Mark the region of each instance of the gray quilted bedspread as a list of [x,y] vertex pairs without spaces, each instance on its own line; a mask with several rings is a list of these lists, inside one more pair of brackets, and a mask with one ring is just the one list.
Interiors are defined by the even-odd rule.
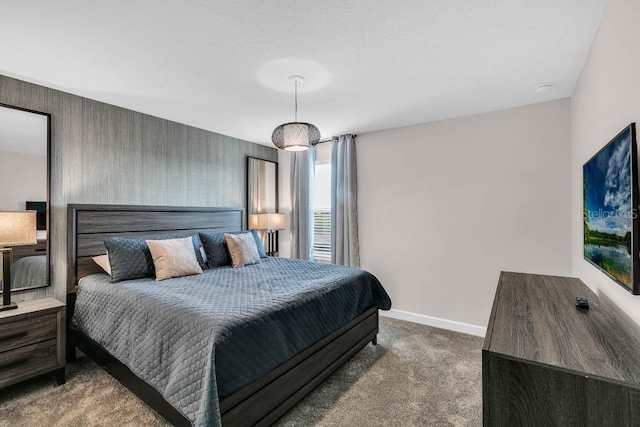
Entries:
[[310,345],[349,322],[374,304],[383,309],[390,309],[391,301],[378,280],[369,273],[358,269],[283,258],[267,258],[258,264],[235,269],[224,267],[206,270],[204,274],[156,282],[149,278],[113,283],[106,274],[91,275],[81,281],[77,294],[74,324],[161,393],[167,401],[180,411],[196,426],[220,426],[219,400],[257,379]]
[[36,286],[45,286],[47,283],[47,257],[44,255],[36,255],[22,258],[14,262],[11,267],[11,289],[16,288]]

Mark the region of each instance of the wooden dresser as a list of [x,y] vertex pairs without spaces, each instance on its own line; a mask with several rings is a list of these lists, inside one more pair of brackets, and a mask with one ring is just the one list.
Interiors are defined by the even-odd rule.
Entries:
[[[611,308],[604,303],[578,279],[572,278],[502,272],[500,278],[483,348],[483,409],[484,425],[501,426],[640,426],[640,335]],[[589,298],[590,308],[586,310],[575,307],[575,297]]]
[[42,298],[19,302],[17,309],[0,312],[0,388],[22,381],[26,379],[50,372],[54,373],[58,384],[65,383],[65,305],[54,298]]

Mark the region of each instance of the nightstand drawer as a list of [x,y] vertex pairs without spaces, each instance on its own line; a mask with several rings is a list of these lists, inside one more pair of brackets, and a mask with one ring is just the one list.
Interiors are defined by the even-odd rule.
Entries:
[[22,347],[9,351],[0,354],[0,383],[9,382],[23,376],[34,376],[39,373],[48,371],[57,366],[57,354],[56,339],[50,340],[27,346]]
[[38,317],[23,319],[5,323],[0,327],[0,357],[4,356],[1,353],[16,348],[56,338],[57,328],[57,315],[54,313]]

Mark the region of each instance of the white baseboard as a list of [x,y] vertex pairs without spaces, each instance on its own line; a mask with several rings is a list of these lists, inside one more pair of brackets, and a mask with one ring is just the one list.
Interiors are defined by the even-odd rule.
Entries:
[[391,309],[387,311],[380,310],[379,312],[381,316],[383,316],[425,325],[464,333],[484,337],[486,333],[486,327],[483,327],[455,321],[409,312],[395,309]]

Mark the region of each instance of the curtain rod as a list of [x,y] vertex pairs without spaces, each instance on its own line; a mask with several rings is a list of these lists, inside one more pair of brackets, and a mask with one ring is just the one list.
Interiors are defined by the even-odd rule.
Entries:
[[[331,142],[333,138],[329,139],[321,140],[311,145],[315,146],[316,145],[328,142]],[[352,135],[354,138],[358,136],[356,134],[352,134]]]

